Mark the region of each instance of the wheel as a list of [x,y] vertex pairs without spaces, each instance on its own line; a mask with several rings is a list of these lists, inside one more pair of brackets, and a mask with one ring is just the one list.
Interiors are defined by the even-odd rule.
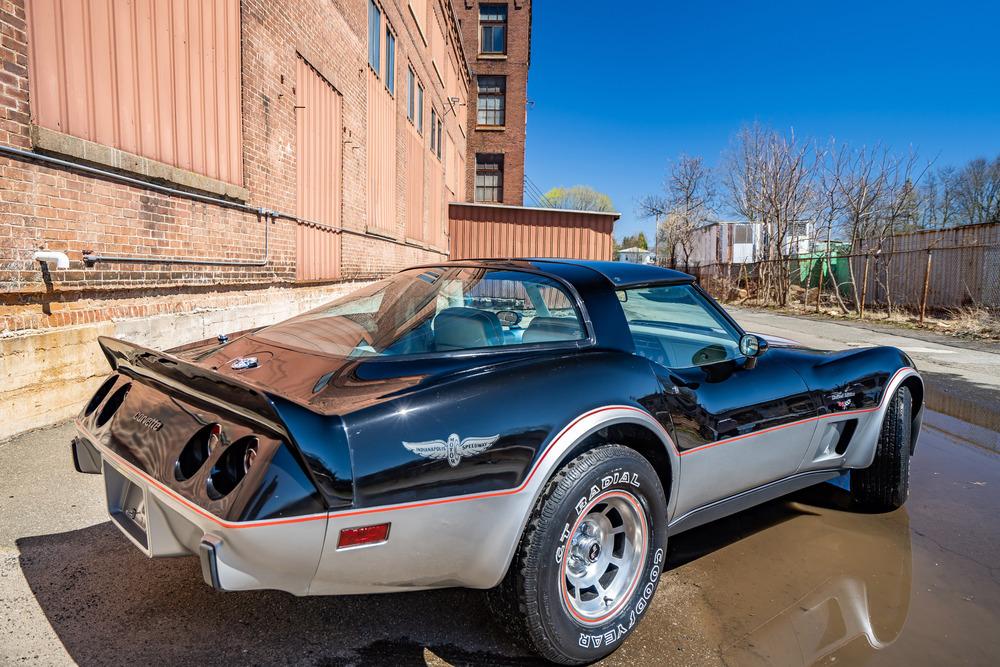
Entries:
[[897,389],[890,402],[882,427],[872,464],[866,469],[851,471],[851,500],[854,505],[865,511],[890,511],[902,506],[908,497],[912,419],[912,396],[908,387],[902,386]]
[[661,483],[650,463],[636,451],[619,445],[605,445],[583,453],[561,468],[550,480],[534,508],[504,581],[488,595],[494,612],[514,637],[548,660],[564,664],[590,663],[609,654],[634,630],[651,601],[662,571],[666,550],[666,501]]

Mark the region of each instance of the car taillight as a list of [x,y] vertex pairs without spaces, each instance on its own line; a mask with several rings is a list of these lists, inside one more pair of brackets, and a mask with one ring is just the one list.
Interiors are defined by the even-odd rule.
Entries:
[[343,529],[340,532],[337,548],[342,549],[353,547],[379,543],[387,541],[391,524],[388,523]]
[[209,424],[201,429],[188,441],[178,457],[174,469],[174,476],[179,481],[184,481],[191,478],[204,464],[218,445],[222,434],[222,427],[218,424]]
[[259,439],[253,436],[248,436],[238,440],[228,447],[219,458],[212,470],[207,483],[207,492],[210,498],[217,500],[227,495],[235,489],[252,467],[258,455],[259,445]]
[[100,427],[106,424],[121,406],[125,399],[131,387],[131,383],[127,383],[116,390],[106,401],[98,414],[96,421],[96,425]]

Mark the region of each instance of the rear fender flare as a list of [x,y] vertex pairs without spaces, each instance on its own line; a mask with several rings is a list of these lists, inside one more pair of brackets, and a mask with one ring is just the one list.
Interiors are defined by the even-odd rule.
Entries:
[[[524,499],[520,524],[506,556],[504,573],[509,566],[534,507],[552,476],[578,452],[578,445],[593,434],[605,428],[618,424],[633,424],[647,429],[659,439],[669,460],[669,485],[667,501],[667,522],[673,514],[676,502],[680,469],[680,459],[676,448],[670,436],[653,416],[642,408],[624,405],[601,407],[587,412],[573,420],[550,440],[543,452],[539,463],[532,471],[522,492]],[[618,443],[627,447],[629,443]]]

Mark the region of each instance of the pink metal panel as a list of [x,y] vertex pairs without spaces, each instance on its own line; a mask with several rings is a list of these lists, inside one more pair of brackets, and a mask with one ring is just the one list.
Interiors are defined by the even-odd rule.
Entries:
[[32,117],[38,125],[242,186],[243,162],[240,122],[240,55],[239,0],[133,0],[33,0],[27,4]]
[[426,157],[422,139],[412,127],[406,127],[406,154],[406,237],[413,240],[422,241],[426,239],[424,216],[425,169]]
[[38,125],[242,186],[242,154],[240,92],[240,0],[31,0],[27,4],[32,118]]
[[396,113],[395,100],[388,92],[382,80],[369,68],[367,72],[368,79],[367,90],[367,125],[368,191],[367,195],[368,207],[368,228],[391,233],[395,231],[396,217]]
[[449,205],[451,259],[478,257],[566,257],[583,259],[612,260],[612,228],[619,214],[603,214],[508,206],[456,204]]
[[318,225],[298,224],[296,238],[297,280],[328,280],[340,277],[341,257],[341,234],[317,226],[337,227],[341,226],[343,104],[341,95],[307,63],[299,56],[296,68],[296,108],[297,216]]
[[429,225],[427,242],[436,247],[441,248],[447,248],[447,235],[446,196],[442,163],[435,158],[430,159],[428,173],[428,182],[430,190],[428,223]]
[[432,12],[429,18],[430,26],[429,31],[430,49],[433,67],[440,83],[445,86],[447,85],[445,79],[444,62],[446,58],[446,49],[444,33],[442,32],[441,25]]
[[425,42],[427,37],[427,11],[429,7],[429,0],[409,0],[408,5],[416,23],[420,31],[424,36]]

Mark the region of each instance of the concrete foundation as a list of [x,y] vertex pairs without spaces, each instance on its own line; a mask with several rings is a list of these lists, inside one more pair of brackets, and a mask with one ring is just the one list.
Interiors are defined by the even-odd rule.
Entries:
[[185,312],[174,312],[145,317],[116,319],[88,324],[0,334],[0,426],[0,441],[28,430],[50,425],[74,416],[110,370],[97,342],[98,336],[111,336],[156,349],[163,349],[227,333],[270,324],[308,310],[356,289],[366,283],[342,283],[337,285],[297,288],[277,288],[253,291],[250,303],[227,305],[235,298],[247,302],[246,294],[202,295],[192,296],[193,305]]

